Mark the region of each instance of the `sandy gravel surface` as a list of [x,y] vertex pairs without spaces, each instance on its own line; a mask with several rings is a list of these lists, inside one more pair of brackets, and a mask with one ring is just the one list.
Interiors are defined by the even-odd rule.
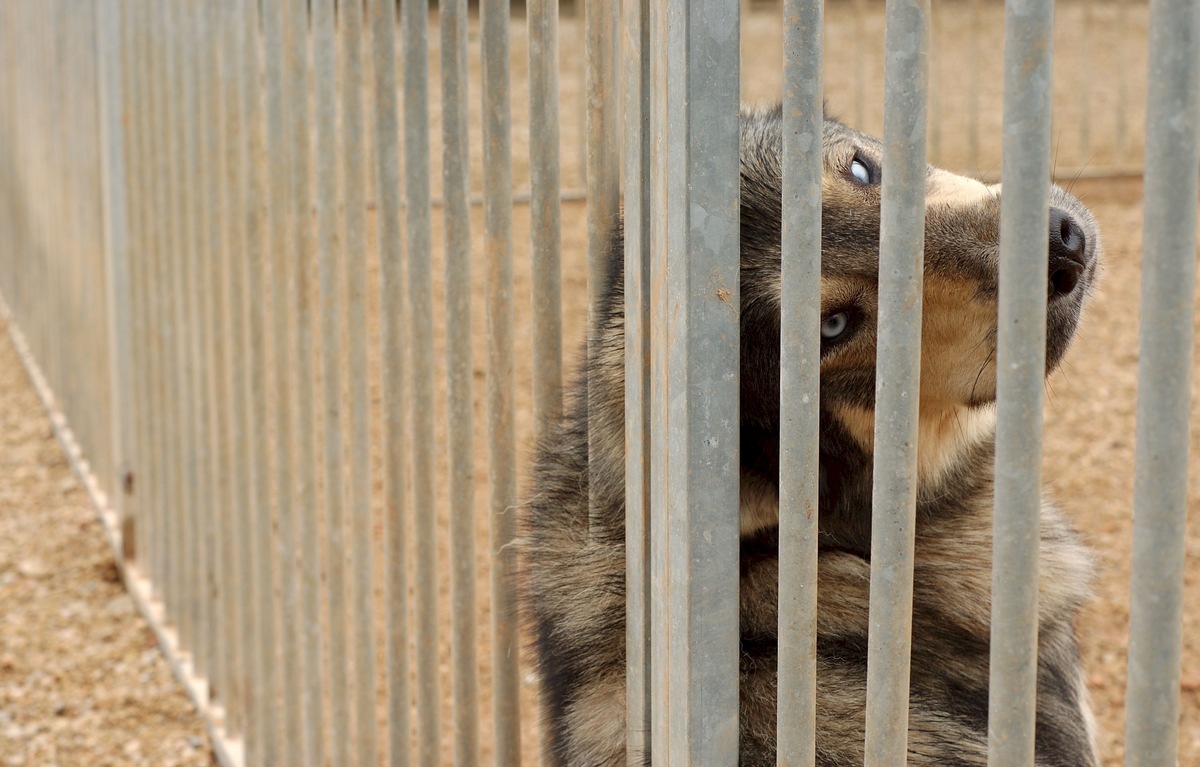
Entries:
[[12,345],[5,324],[0,319],[0,765],[7,767],[111,767],[130,765],[197,767],[213,763],[202,721],[158,650],[156,640],[122,585],[111,550],[85,492],[75,478]]

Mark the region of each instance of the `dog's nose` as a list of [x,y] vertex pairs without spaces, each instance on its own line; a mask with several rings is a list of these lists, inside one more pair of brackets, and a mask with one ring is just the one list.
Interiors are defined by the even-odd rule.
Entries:
[[1053,298],[1068,295],[1074,290],[1087,264],[1086,257],[1086,237],[1081,227],[1070,214],[1060,208],[1051,208],[1049,222],[1049,235],[1048,266],[1049,270],[1048,297]]

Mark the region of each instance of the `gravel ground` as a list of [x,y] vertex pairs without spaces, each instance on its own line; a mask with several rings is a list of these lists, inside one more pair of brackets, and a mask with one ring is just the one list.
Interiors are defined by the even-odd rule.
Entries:
[[72,473],[41,404],[16,355],[4,323],[0,319],[0,765],[42,767],[142,765],[196,767],[213,763],[203,723],[159,652],[155,638],[122,585],[113,554],[88,497]]

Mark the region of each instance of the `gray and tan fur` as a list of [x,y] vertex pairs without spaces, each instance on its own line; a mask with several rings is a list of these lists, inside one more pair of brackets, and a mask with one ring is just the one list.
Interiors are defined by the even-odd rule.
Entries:
[[[946,767],[986,764],[992,526],[996,319],[1000,189],[930,167],[928,171],[920,412],[918,521],[915,551],[909,765]],[[569,393],[562,423],[539,448],[533,471],[534,488],[523,515],[522,582],[549,731],[549,764],[573,767],[625,765],[625,591],[622,238],[618,232],[612,243],[610,281],[595,315],[600,343],[588,361],[600,448],[589,462],[583,379]],[[832,332],[845,312],[846,330],[823,344],[821,361],[817,764],[828,767],[863,764],[881,155],[881,143],[829,119],[824,128],[821,315]],[[741,397],[741,765],[775,765],[781,130],[779,110],[744,113],[741,131]],[[1073,622],[1088,593],[1089,555],[1060,511],[1046,500],[1041,523],[1039,661],[1036,746],[1038,767],[1093,767],[1098,763]],[[1068,347],[1097,269],[1099,237],[1094,218],[1074,197],[1054,186],[1051,203],[1047,369],[1056,367]],[[598,500],[598,527],[588,534],[589,484]]]

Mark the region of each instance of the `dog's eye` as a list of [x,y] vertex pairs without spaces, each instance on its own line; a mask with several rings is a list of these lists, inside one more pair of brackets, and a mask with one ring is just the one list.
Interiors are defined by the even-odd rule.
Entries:
[[852,161],[849,168],[850,174],[854,180],[861,184],[866,185],[871,184],[871,173],[869,167],[860,159],[856,156]]
[[820,332],[823,339],[829,341],[835,340],[842,336],[847,330],[850,324],[849,314],[846,312],[839,312],[824,319],[821,324]]

